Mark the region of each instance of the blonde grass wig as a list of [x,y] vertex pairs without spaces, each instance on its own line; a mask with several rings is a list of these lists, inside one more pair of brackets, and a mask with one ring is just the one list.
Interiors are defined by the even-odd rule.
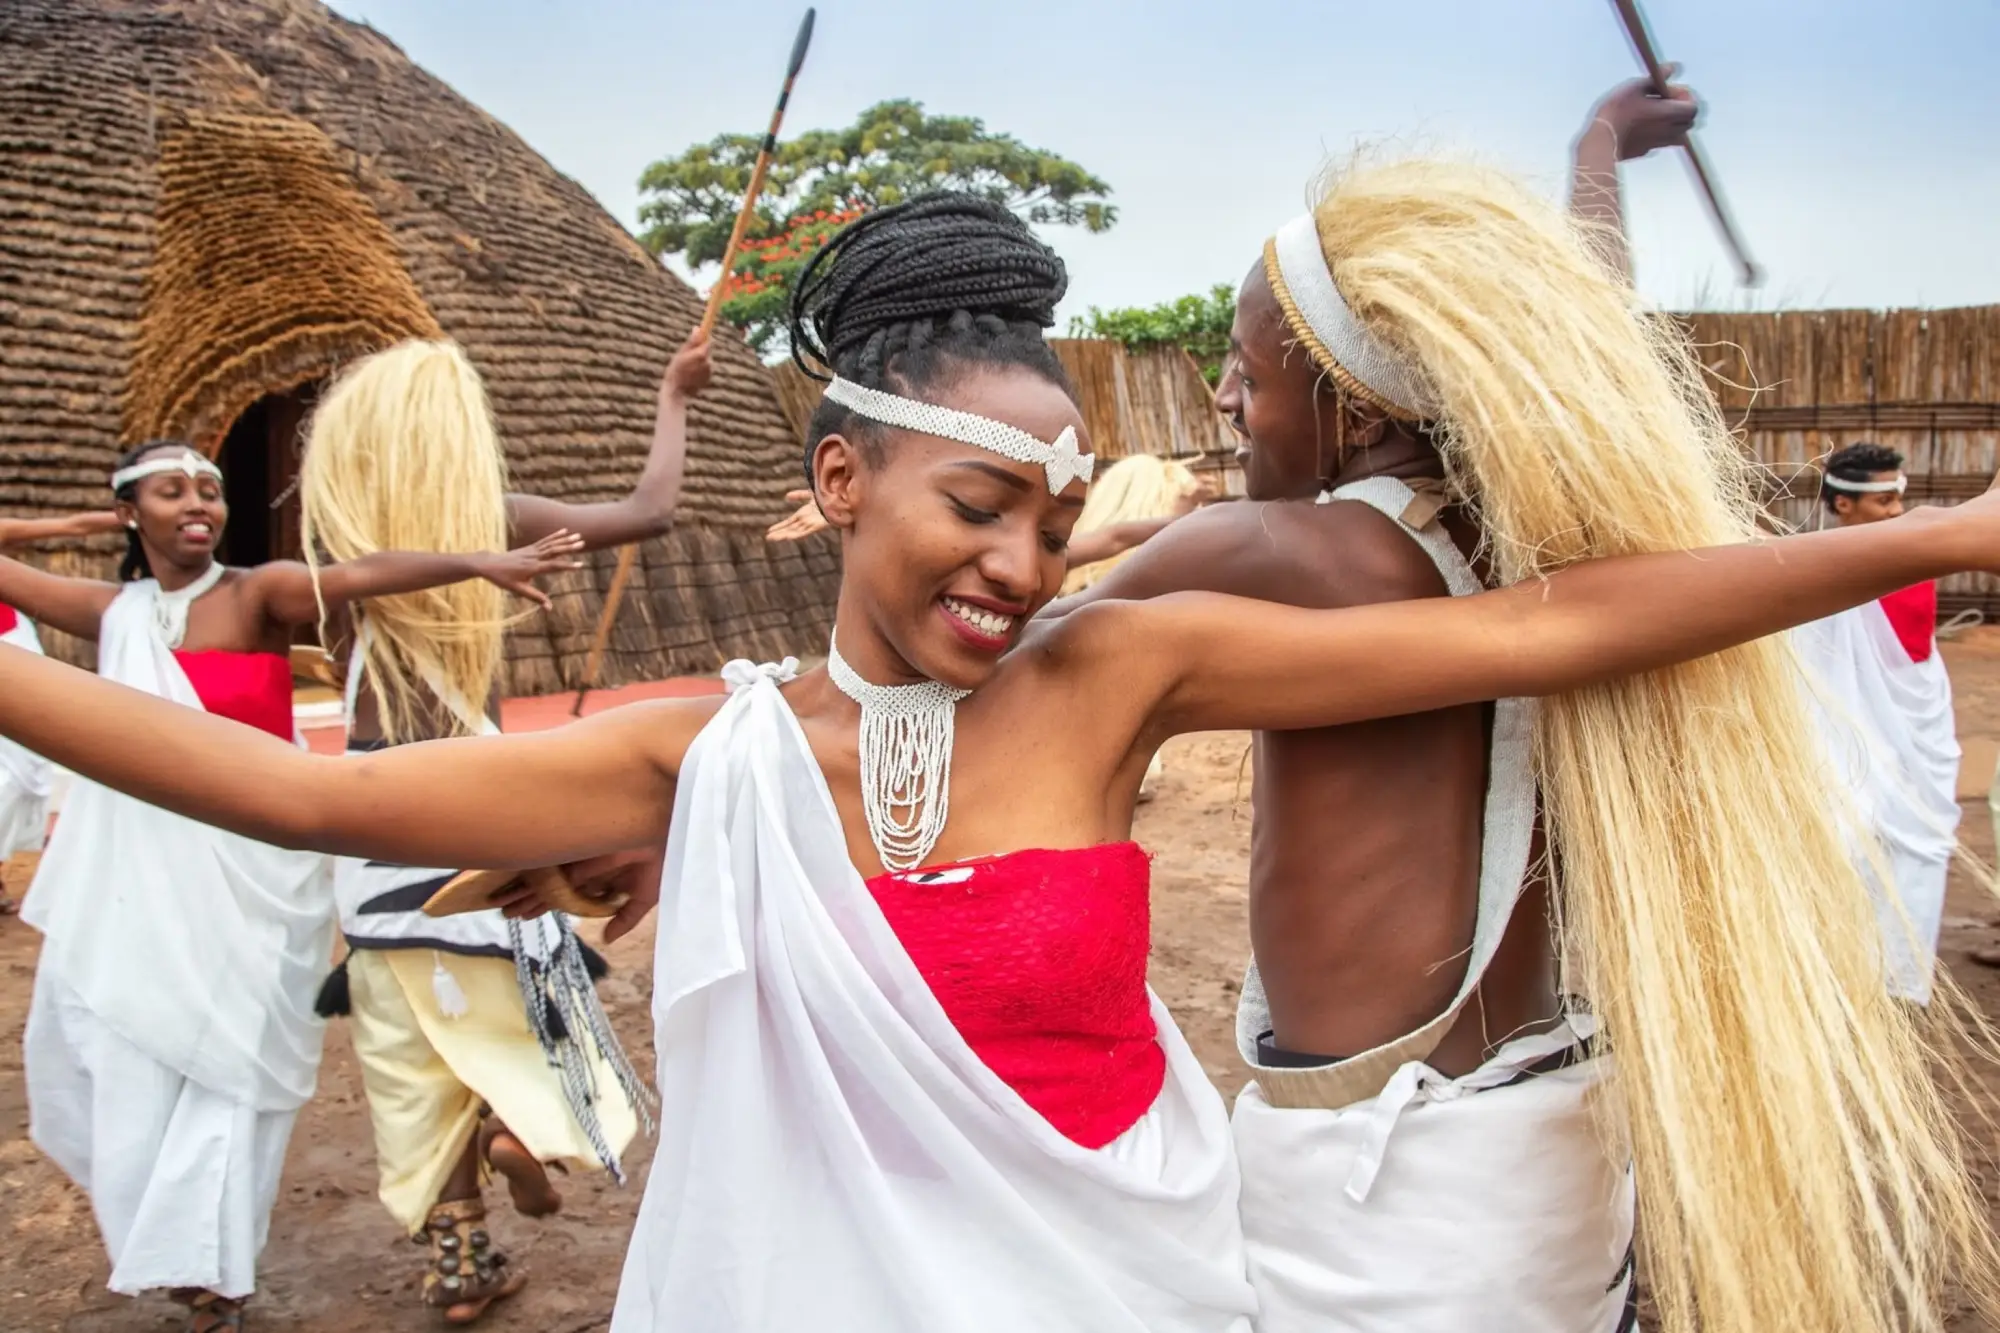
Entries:
[[[483,384],[461,349],[449,341],[407,341],[355,363],[334,382],[312,416],[301,468],[302,538],[307,561],[317,571],[321,560],[345,561],[384,551],[475,553],[507,550],[506,466]],[[439,713],[434,695],[442,694],[454,733],[473,731],[501,664],[506,615],[503,592],[487,582],[474,580],[414,593],[371,599],[359,610],[369,629],[365,658],[385,737],[395,742],[417,735],[418,720]]]
[[[1667,1333],[1940,1329],[1945,1282],[1992,1310],[1997,1252],[1933,1058],[1963,1079],[1951,1034],[1888,997],[1872,898],[1839,830],[1790,646],[1773,638],[1670,669],[1542,701],[1536,759],[1561,907],[1558,928],[1566,989],[1590,996],[1616,1063],[1602,1106],[1607,1143],[1635,1158],[1647,1272]],[[1432,160],[1357,166],[1330,176],[1312,216],[1338,292],[1367,331],[1420,371],[1452,483],[1478,516],[1498,581],[1530,580],[1592,557],[1742,543],[1759,535],[1744,458],[1730,437],[1682,329],[1646,311],[1585,230],[1552,204],[1499,172]],[[1337,385],[1342,377],[1287,307],[1293,330]]]
[[[1093,481],[1073,532],[1079,535],[1117,524],[1169,517],[1188,499],[1200,493],[1200,484],[1194,473],[1181,462],[1139,453],[1117,461]],[[1129,550],[1069,572],[1060,592],[1065,596],[1091,586],[1133,553]]]

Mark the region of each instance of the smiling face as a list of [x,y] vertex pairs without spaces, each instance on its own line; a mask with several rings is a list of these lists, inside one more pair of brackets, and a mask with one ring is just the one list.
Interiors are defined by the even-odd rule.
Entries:
[[1246,494],[1253,500],[1303,499],[1317,493],[1322,463],[1322,434],[1332,432],[1338,400],[1322,391],[1323,376],[1309,353],[1295,342],[1260,260],[1251,270],[1241,287],[1231,334],[1231,353],[1216,394],[1217,407],[1226,415],[1239,436],[1238,460],[1244,471]]
[[[170,569],[192,577],[205,571],[212,560],[229,514],[219,479],[206,474],[191,478],[176,470],[141,478],[115,503],[119,518],[129,524],[135,521],[141,545],[156,576]],[[134,462],[145,462],[182,453],[186,446],[174,443],[149,451]]]
[[[927,678],[969,690],[984,680],[1036,610],[1056,596],[1066,573],[1066,544],[1082,508],[1086,487],[1078,480],[1051,496],[1045,469],[956,441],[857,421],[855,436],[831,435],[819,442],[812,460],[816,493],[830,524],[843,533],[844,571],[839,610],[842,652],[864,677],[881,685]],[[1079,410],[1062,388],[1024,367],[972,368],[921,395],[926,401],[1008,423],[1044,441],[1054,441],[1066,427],[1075,429],[1080,453],[1091,449]],[[872,629],[881,653],[854,632],[862,621]]]

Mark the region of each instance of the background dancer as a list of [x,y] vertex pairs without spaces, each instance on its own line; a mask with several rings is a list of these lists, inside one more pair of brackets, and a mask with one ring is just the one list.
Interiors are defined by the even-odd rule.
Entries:
[[[23,1047],[33,1141],[87,1191],[112,1265],[110,1289],[130,1295],[164,1287],[191,1306],[196,1333],[241,1326],[294,1118],[314,1086],[323,1028],[310,1011],[312,988],[330,952],[333,913],[326,857],[278,848],[196,823],[82,780],[70,794],[22,913],[44,936]],[[316,620],[320,604],[476,577],[539,599],[531,579],[572,565],[573,540],[561,534],[527,552],[442,556],[387,553],[314,572],[292,561],[233,571],[213,557],[228,518],[220,469],[181,442],[151,442],[124,456],[111,484],[129,541],[119,584],[55,576],[0,557],[0,600],[72,635],[97,641],[101,676],[169,701],[296,744],[288,650],[295,627]]]
[[[1872,917],[1814,784],[1790,657],[1762,641],[1671,671],[1668,665],[1953,569],[2000,567],[2000,495],[1893,524],[1683,553],[1668,546],[1687,513],[1714,513],[1737,455],[1698,397],[1684,348],[1651,340],[1628,297],[1519,186],[1452,194],[1456,170],[1421,164],[1357,178],[1365,198],[1446,204],[1480,236],[1534,219],[1523,255],[1599,283],[1589,307],[1529,302],[1534,327],[1595,312],[1590,335],[1560,345],[1631,395],[1607,406],[1660,471],[1619,515],[1671,526],[1622,530],[1620,545],[1661,551],[1578,565],[1575,547],[1534,548],[1565,567],[1499,592],[1320,612],[1216,596],[1108,602],[1048,623],[1029,619],[1061,583],[1063,542],[1091,467],[1081,416],[1040,334],[1065,286],[1059,261],[1002,207],[957,196],[874,212],[821,251],[803,277],[795,339],[838,373],[812,429],[811,477],[845,546],[837,634],[826,673],[731,667],[734,697],[638,704],[548,732],[406,747],[347,761],[313,757],[29,655],[0,650],[0,730],[82,772],[248,834],[419,864],[537,865],[630,848],[673,830],[654,983],[667,1140],[656,1157],[613,1326],[619,1329],[1240,1330],[1251,1307],[1236,1219],[1236,1177],[1220,1100],[1145,985],[1145,861],[1125,841],[1145,760],[1163,736],[1191,730],[1306,728],[1557,690],[1636,751],[1582,755],[1647,795],[1611,843],[1669,857],[1689,814],[1727,823],[1748,779],[1695,757],[1655,772],[1662,747],[1642,730],[1692,677],[1715,685],[1699,715],[1756,737],[1757,836],[1775,864],[1752,884],[1796,937],[1813,936],[1804,961],[1758,957],[1760,977],[1867,971],[1876,961]],[[1882,993],[1848,987],[1854,1047],[1816,1015],[1796,1033],[1813,1054],[1887,1068],[1881,1087],[1840,1065],[1840,1082],[1883,1112],[1869,1157],[1913,1232],[1950,1257],[1972,1195],[1918,1048],[1882,1038],[1903,1016]],[[1549,783],[1572,902],[1588,909],[1604,849],[1562,818],[1577,792]],[[1740,910],[1692,867],[1657,906],[1673,928],[1712,944],[1705,912]],[[1882,1272],[1854,1270],[1816,1306],[1868,1306]],[[1754,999],[1766,983],[1729,971],[1703,982]],[[1478,264],[1454,280],[1518,281],[1517,266]],[[1740,856],[1747,822],[1695,845]],[[1755,531],[1746,505],[1708,526],[1747,538]],[[1729,1063],[1739,1097],[1756,1097],[1754,1065]],[[1547,433],[1539,417],[1501,427],[1503,440]],[[1703,495],[1681,496],[1675,472],[1709,477]],[[1769,1205],[1798,1207],[1794,1180]],[[1788,1125],[1818,1147],[1823,1125]]]
[[[0,872],[19,853],[38,851],[43,845],[47,823],[50,777],[47,762],[11,742],[0,739]],[[121,530],[122,524],[115,513],[106,511],[54,518],[0,518],[0,550],[41,541],[86,537]],[[10,606],[0,602],[0,641],[38,653],[42,651],[34,623]],[[0,915],[10,914],[15,908],[0,880]]]
[[[453,1323],[469,1322],[525,1281],[484,1227],[483,1175],[500,1172],[517,1211],[532,1218],[553,1214],[562,1203],[544,1164],[621,1174],[620,1155],[637,1129],[647,1095],[605,1018],[592,984],[604,966],[562,917],[510,924],[495,910],[433,920],[420,908],[456,870],[342,857],[335,875],[347,956],[322,995],[322,1014],[348,1013],[373,1123],[381,1199],[397,1222],[432,1246],[422,1295]],[[688,402],[710,381],[709,341],[697,331],[674,357],[661,385],[653,446],[633,492],[616,503],[577,505],[507,491],[504,457],[478,373],[456,345],[406,342],[355,364],[325,395],[311,422],[300,478],[306,549],[346,560],[400,545],[450,552],[527,542],[559,530],[574,532],[581,551],[623,545],[665,532],[681,492]],[[328,642],[344,658],[349,753],[366,753],[408,740],[492,732],[504,626],[497,594],[475,584],[353,603],[328,624]]]
[[[1935,648],[1937,593],[1935,581],[1925,581],[1799,630],[1794,637],[1824,696],[1814,711],[1838,776],[1869,839],[1880,845],[1880,866],[1863,857],[1876,897],[1892,994],[1921,1003],[1929,1002],[1946,886],[1960,815],[1956,789],[1960,757],[1949,676]],[[1822,465],[1821,503],[1842,527],[1900,517],[1906,481],[1899,452],[1867,442],[1836,450]],[[1888,875],[1889,885],[1880,885],[1878,870]]]
[[[1535,714],[1515,702],[1256,738],[1250,920],[1255,963],[1239,1007],[1239,1046],[1257,1079],[1236,1104],[1246,1226],[1264,1329],[1445,1330],[1479,1326],[1505,1305],[1511,1326],[1607,1330],[1633,1324],[1633,1195],[1619,1143],[1628,1132],[1647,1209],[1648,1275],[1669,1329],[1732,1333],[1795,1326],[1805,1309],[1823,1326],[1884,1331],[1936,1306],[1949,1263],[1983,1294],[1992,1276],[1991,1242],[1962,1176],[1936,1159],[1933,1134],[1953,1142],[1909,1020],[1883,994],[1878,936],[1825,801],[1816,744],[1784,652],[1762,645],[1674,671],[1546,701]],[[1586,231],[1497,176],[1418,163],[1339,176],[1315,211],[1278,235],[1243,285],[1219,405],[1236,420],[1250,505],[1219,506],[1174,526],[1078,601],[1213,590],[1324,608],[1408,602],[1536,577],[1583,557],[1746,538],[1754,531],[1742,464],[1678,329],[1637,316],[1615,232],[1615,162],[1679,140],[1696,111],[1685,91],[1654,99],[1639,82],[1600,103],[1575,149]],[[1628,1113],[1604,1139],[1593,1122],[1597,1088],[1612,1072],[1590,1039],[1601,1028],[1618,1060],[1613,1091]]]

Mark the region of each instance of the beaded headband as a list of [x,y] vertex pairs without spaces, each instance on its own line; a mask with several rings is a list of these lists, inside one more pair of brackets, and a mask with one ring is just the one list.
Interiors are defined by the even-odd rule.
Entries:
[[1320,365],[1347,392],[1396,418],[1420,421],[1436,414],[1437,400],[1420,369],[1384,345],[1351,311],[1334,281],[1311,213],[1287,222],[1266,245],[1265,264],[1268,278],[1292,328]]
[[986,417],[895,395],[835,376],[824,391],[827,398],[865,418],[886,425],[945,438],[983,448],[1015,462],[1039,466],[1045,469],[1051,495],[1059,494],[1071,480],[1091,481],[1095,456],[1078,452],[1075,428],[1066,426],[1054,442],[1046,442],[1016,427]]
[[1850,494],[1868,494],[1894,492],[1900,494],[1906,491],[1908,483],[1907,475],[1900,474],[1892,480],[1863,482],[1853,481],[1830,474],[1825,475],[1821,480],[1826,488]]
[[179,471],[191,480],[199,476],[210,476],[219,482],[224,478],[221,469],[213,462],[189,447],[178,455],[153,458],[113,472],[110,479],[111,488],[115,493],[128,485],[150,476]]

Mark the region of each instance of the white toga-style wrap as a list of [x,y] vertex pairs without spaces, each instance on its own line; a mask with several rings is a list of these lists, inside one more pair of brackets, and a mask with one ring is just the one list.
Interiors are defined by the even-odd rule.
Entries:
[[[18,852],[37,850],[43,845],[51,786],[51,767],[46,760],[5,737],[0,737],[0,863]],[[26,616],[18,616],[14,627],[0,636],[0,642],[39,654],[43,651],[34,625]]]
[[662,1134],[626,1263],[612,1326],[616,1333],[817,1333],[833,1329],[893,1333],[1246,1333],[1253,1300],[1244,1275],[1235,1165],[1224,1107],[1162,1005],[1152,1002],[1168,1072],[1158,1099],[1139,1123],[1104,1149],[1087,1149],[1062,1136],[983,1063],[955,1028],[882,915],[854,864],[828,787],[770,667],[733,663],[724,673],[735,692],[690,748],[680,774],[660,907],[654,986]]
[[[1454,1079],[1424,1063],[1461,1012],[1500,943],[1526,877],[1537,807],[1530,758],[1532,702],[1505,699],[1494,706],[1476,924],[1464,981],[1448,1010],[1415,1033],[1349,1059],[1316,1068],[1260,1067],[1258,1039],[1272,1027],[1261,981],[1253,963],[1238,1007],[1238,1048],[1257,1079],[1238,1096],[1233,1121],[1243,1176],[1243,1217],[1262,1333],[1609,1333],[1634,1326],[1634,1195],[1629,1164],[1606,1151],[1589,1105],[1607,1064],[1586,1045],[1596,1027],[1589,1014],[1572,1014],[1553,1031],[1508,1041],[1479,1069]],[[1425,505],[1400,480],[1376,478],[1340,488],[1327,498],[1365,503],[1399,523],[1433,560],[1455,597],[1481,590],[1476,574]]]
[[[334,919],[328,858],[261,844],[178,816],[79,777],[71,789],[22,916],[45,936],[23,1048],[33,1140],[89,1193],[112,1264],[111,1289],[129,1294],[160,1287],[196,1287],[235,1297],[251,1292],[293,1118],[314,1089],[324,1030],[311,1005],[331,953]],[[97,662],[102,676],[186,707],[204,706],[153,622],[157,583],[145,579],[123,588],[103,617]]]
[[[1859,825],[1851,831],[1859,864],[1874,889],[1890,992],[1902,998],[1928,1002],[1947,881],[1960,813],[1955,789],[1960,759],[1948,672],[1938,652],[1921,662],[1912,661],[1879,601],[1796,629],[1792,640],[1816,688],[1810,698],[1829,764],[1828,787],[1851,798],[1839,807]],[[1886,871],[1894,889],[1884,890],[1879,871]]]

